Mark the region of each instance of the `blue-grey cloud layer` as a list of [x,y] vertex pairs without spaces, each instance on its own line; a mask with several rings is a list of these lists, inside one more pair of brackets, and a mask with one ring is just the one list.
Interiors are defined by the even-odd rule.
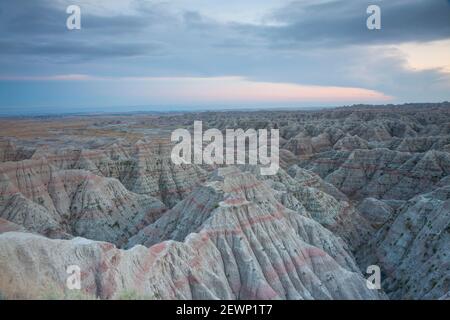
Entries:
[[[407,41],[430,41],[450,38],[450,3],[445,0],[406,0],[384,1],[360,1],[336,1],[307,5],[306,6],[299,1],[279,10],[273,14],[273,19],[289,25],[282,27],[275,27],[267,30],[270,36],[275,40],[285,41],[289,40],[293,42],[323,45],[329,44],[336,45],[377,43],[395,43]],[[382,23],[382,30],[377,32],[370,31],[366,27],[366,16],[362,15],[370,4],[376,4],[381,7]]]
[[[372,1],[350,0],[306,2],[296,1],[266,14],[264,18],[265,24],[251,24],[240,21],[225,23],[205,15],[193,5],[192,11],[180,10],[170,4],[151,1],[134,1],[135,12],[111,16],[95,14],[82,9],[82,31],[68,31],[65,26],[67,16],[65,9],[67,4],[77,4],[76,0],[65,3],[47,0],[31,1],[0,1],[0,69],[3,76],[68,74],[79,73],[106,76],[215,76],[238,75],[256,80],[300,83],[305,84],[361,87],[380,91],[404,101],[448,99],[448,76],[439,70],[415,71],[404,68],[405,60],[401,53],[377,51],[372,47],[411,41],[422,42],[450,39],[450,2],[445,0],[414,0]],[[366,27],[366,9],[369,4],[378,4],[382,9],[382,31],[369,31]]]

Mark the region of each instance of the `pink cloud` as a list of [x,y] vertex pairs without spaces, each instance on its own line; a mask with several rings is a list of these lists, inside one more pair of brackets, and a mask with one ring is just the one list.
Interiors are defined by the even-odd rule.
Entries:
[[[361,88],[349,87],[327,86],[318,86],[287,83],[260,82],[250,80],[240,77],[213,77],[209,78],[155,78],[147,79],[142,89],[143,95],[148,94],[153,97],[156,91],[159,99],[167,95],[168,99],[188,100],[196,102],[288,102],[378,102],[388,101],[394,98],[377,91]],[[157,88],[158,90],[151,90]]]
[[341,101],[387,101],[393,98],[377,91],[362,88],[330,86],[318,86],[287,83],[257,82],[237,77],[235,78],[226,78],[214,79],[212,83],[208,83],[203,87],[196,84],[187,85],[189,90],[184,92],[185,98],[190,98],[209,101],[234,101],[257,102],[318,102],[322,101],[326,102]]
[[82,74],[67,74],[66,75],[38,76],[0,77],[0,80],[27,81],[93,81],[100,83],[107,84],[109,94],[114,95],[115,90],[109,90],[120,84],[120,93],[121,97],[128,95],[132,98],[138,97],[154,101],[173,103],[185,102],[202,103],[264,103],[279,102],[284,103],[307,102],[384,102],[394,99],[381,92],[364,88],[352,87],[328,86],[308,85],[289,83],[262,82],[250,80],[239,76],[215,77],[100,77]]

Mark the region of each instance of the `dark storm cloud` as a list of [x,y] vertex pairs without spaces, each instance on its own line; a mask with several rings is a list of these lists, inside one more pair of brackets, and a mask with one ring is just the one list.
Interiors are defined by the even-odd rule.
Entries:
[[[253,28],[253,31],[261,35],[265,35],[278,45],[313,44],[320,46],[332,45],[365,44],[375,43],[379,44],[394,43],[413,41],[430,41],[450,38],[450,2],[446,0],[407,0],[385,1],[338,0],[307,5],[299,1],[294,2],[272,14],[269,18],[283,25],[265,28]],[[368,15],[365,10],[372,4],[380,5],[382,26],[381,30],[373,31],[367,29],[366,22]]]
[[[8,1],[2,4],[2,9],[0,12],[0,23],[2,36],[14,34],[21,35],[40,35],[67,34],[66,24],[66,20],[69,16],[66,12],[66,6],[50,1]],[[145,9],[145,15],[133,15],[127,14],[111,16],[95,15],[82,7],[82,26],[87,29],[101,29],[106,34],[113,35],[112,31],[134,32],[151,25],[159,14]],[[77,0],[72,2],[77,5]]]
[[[60,0],[0,1],[0,75],[11,76],[85,74],[97,77],[179,77],[240,76],[256,81],[291,83],[331,86],[347,86],[374,89],[402,100],[431,100],[448,98],[449,78],[441,69],[415,70],[409,67],[404,53],[386,45],[415,41],[420,45],[429,41],[450,38],[450,2],[442,0],[375,0],[299,1],[267,13],[259,25],[245,20],[224,22],[210,10],[209,15],[196,6],[194,1],[183,9],[170,2],[144,1],[132,1],[132,10],[104,12],[97,10],[91,11],[82,6],[82,29],[73,31],[66,30],[66,4],[76,4],[77,0],[64,1]],[[369,31],[366,27],[366,9],[369,4],[380,4],[382,16],[382,31]]]
[[145,15],[98,16],[82,11],[82,30],[68,31],[66,25],[67,14],[65,6],[57,6],[50,1],[27,1],[27,5],[24,5],[25,1],[9,1],[2,4],[0,15],[0,55],[11,55],[32,56],[45,58],[50,57],[59,57],[64,60],[72,60],[77,57],[81,60],[114,57],[126,57],[145,54],[151,55],[163,52],[163,43],[138,36],[155,24],[156,19],[149,19],[159,15],[146,8]]
[[[112,16],[96,15],[82,10],[82,31],[68,31],[65,26],[67,15],[62,4],[44,0],[36,1],[3,1],[0,14],[0,38],[4,47],[0,54],[47,55],[69,54],[72,58],[78,55],[82,60],[89,59],[139,55],[182,52],[187,53],[198,50],[230,50],[269,49],[277,50],[281,49],[322,47],[326,48],[354,44],[381,44],[411,41],[427,41],[450,38],[450,2],[445,0],[412,0],[380,1],[340,0],[308,4],[297,1],[267,16],[269,21],[276,22],[278,26],[256,25],[248,25],[241,23],[221,23],[205,17],[195,10],[184,12],[172,12],[163,6],[141,1],[135,1],[136,13],[121,14]],[[369,31],[366,27],[366,8],[371,3],[380,4],[382,12],[382,31]]]
[[0,13],[0,32],[1,38],[8,37],[26,35],[32,36],[40,33],[43,34],[52,34],[61,32],[61,23],[58,21],[65,21],[67,16],[64,9],[59,10],[51,6],[49,6],[47,2],[41,1],[2,1]]
[[111,57],[120,56],[124,57],[141,55],[150,53],[157,54],[162,52],[161,46],[158,44],[144,43],[130,43],[122,42],[118,43],[108,42],[107,43],[103,42],[89,43],[84,41],[61,41],[57,43],[32,43],[28,42],[26,43],[14,41],[0,41],[0,47],[2,47],[2,55],[29,55],[64,56],[67,58],[72,58],[75,56],[86,56],[92,58],[101,58],[107,56]]

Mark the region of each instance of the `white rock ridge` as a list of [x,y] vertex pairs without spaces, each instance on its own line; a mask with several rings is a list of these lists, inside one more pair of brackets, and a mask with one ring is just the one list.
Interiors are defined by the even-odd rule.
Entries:
[[0,217],[20,225],[33,232],[56,238],[69,238],[73,236],[81,236],[93,239],[112,242],[119,245],[142,228],[155,220],[167,209],[158,199],[145,195],[140,195],[129,191],[116,179],[99,176],[84,170],[56,170],[44,157],[37,160],[26,160],[18,162],[7,162],[0,164]]
[[[367,289],[366,282],[342,240],[313,220],[286,208],[271,195],[269,187],[249,173],[242,172],[234,168],[225,168],[217,171],[210,181],[131,239],[128,250],[116,249],[113,245],[94,241],[66,240],[51,240],[37,235],[9,232],[0,235],[0,253],[11,258],[0,262],[0,286],[5,296],[22,297],[36,297],[50,286],[64,296],[66,275],[65,266],[73,264],[79,265],[83,271],[83,289],[86,294],[96,295],[102,298],[118,298],[121,292],[132,289],[144,296],[167,299],[376,299],[385,297],[381,292]],[[53,272],[42,272],[47,268],[52,268]],[[135,243],[142,243],[149,247],[140,246]]]

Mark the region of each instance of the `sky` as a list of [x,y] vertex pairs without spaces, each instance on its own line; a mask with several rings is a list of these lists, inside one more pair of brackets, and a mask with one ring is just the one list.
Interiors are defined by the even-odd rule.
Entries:
[[[378,104],[413,102],[437,102],[450,100],[450,0],[307,0],[301,1],[279,0],[170,0],[0,0],[0,114],[35,114],[51,112],[77,112],[157,110],[168,111],[179,108],[220,110],[238,108],[274,108],[339,106],[359,103]],[[367,6],[375,4],[381,8],[381,30],[367,30]],[[66,7],[77,4],[81,9],[81,30],[68,30]]]

